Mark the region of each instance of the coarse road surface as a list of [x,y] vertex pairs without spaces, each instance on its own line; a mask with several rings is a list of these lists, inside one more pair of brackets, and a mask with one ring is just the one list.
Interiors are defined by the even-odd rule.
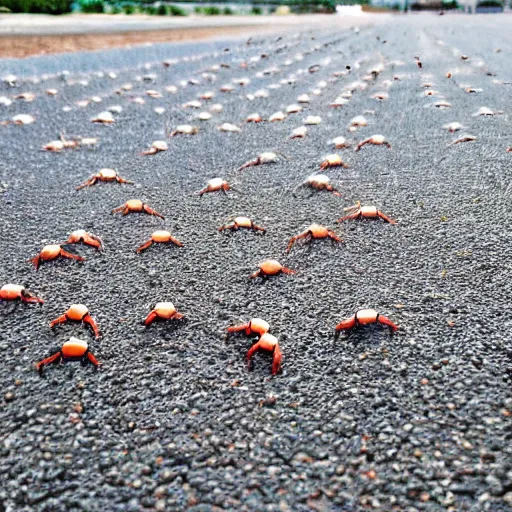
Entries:
[[[0,85],[0,122],[19,114],[33,115],[34,124],[0,124],[0,284],[19,283],[46,301],[44,305],[0,303],[0,509],[7,511],[292,511],[510,511],[512,506],[511,173],[512,17],[420,15],[354,28],[329,28],[225,42],[166,45],[0,61],[0,76],[16,75]],[[267,320],[283,351],[282,372],[272,377],[270,353],[258,353],[250,371],[244,358],[255,338],[226,334],[226,328],[255,317]],[[29,261],[46,243],[65,242],[70,232],[82,228],[104,239],[104,252],[82,245],[65,247],[87,259],[82,263],[62,259],[43,263],[37,272]],[[34,364],[57,351],[72,335],[86,341],[102,367],[71,362],[46,366],[41,378]],[[393,336],[382,326],[369,326],[335,337],[334,326],[361,308],[374,308],[401,326]],[[298,187],[330,153],[338,153],[349,166],[325,170],[342,196]],[[72,303],[85,303],[101,328],[102,339],[94,339],[87,326],[72,322],[50,329],[47,323],[65,312]],[[398,221],[395,225],[372,219],[336,222],[354,202],[374,206]],[[172,301],[186,319],[143,326],[142,321],[158,301]],[[344,240],[301,240],[286,254],[287,241],[314,222],[327,226]],[[40,148],[60,136],[98,138],[97,144],[51,153]],[[112,168],[134,184],[103,183],[76,191],[75,187],[103,168]],[[265,258],[276,258],[297,274],[249,280]],[[136,197],[166,216],[164,220],[146,214],[112,215],[111,210]],[[157,244],[138,255],[134,250],[157,229],[168,229],[184,246]],[[216,229],[238,214],[249,217],[268,231],[220,232]],[[302,111],[275,122],[265,120],[295,102],[302,93],[310,96]],[[196,195],[215,176],[227,180],[235,190]],[[238,167],[265,151],[275,151],[278,161],[237,171]],[[310,114],[322,118],[303,138],[288,139]],[[355,144],[375,134],[383,134],[392,146],[367,145],[355,153]],[[115,124],[92,124],[91,118],[113,106]],[[200,126],[197,135],[166,136],[182,123]],[[166,140],[170,149],[151,156],[140,155],[156,140]],[[216,94],[198,109],[182,107],[209,90]],[[196,116],[218,102],[224,109],[203,122]],[[363,114],[369,125],[349,132],[350,119]],[[345,136],[351,147],[335,150],[330,140]],[[223,121],[238,125],[240,133],[218,131]],[[266,121],[246,124],[247,115],[256,112]],[[451,134],[444,125],[458,121],[464,128]],[[451,144],[466,133],[477,140]],[[330,106],[342,94],[347,101],[342,107]],[[496,115],[474,116],[484,106]],[[224,84],[233,84],[233,92],[220,92]],[[149,97],[147,89],[162,93],[160,98]]]

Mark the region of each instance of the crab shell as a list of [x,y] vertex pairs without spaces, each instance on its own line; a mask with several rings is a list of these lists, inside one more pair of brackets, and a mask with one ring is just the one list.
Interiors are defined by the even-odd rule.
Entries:
[[151,238],[154,242],[158,242],[163,243],[170,241],[171,233],[167,231],[163,230],[157,230],[152,233]]
[[254,318],[250,320],[249,324],[251,331],[258,334],[262,336],[263,335],[269,331],[270,327],[270,325],[266,321],[259,318]]
[[277,274],[281,271],[283,267],[282,266],[278,261],[273,259],[268,259],[270,260],[266,260],[259,265],[260,269],[266,274],[269,275],[273,275]]
[[329,184],[330,180],[328,176],[323,174],[317,174],[311,176],[307,179],[305,183],[310,184],[314,186],[325,186],[325,185]]
[[88,345],[86,341],[73,337],[72,337],[62,345],[61,352],[64,358],[71,359],[76,358],[80,358],[84,356],[88,349]]
[[164,319],[169,319],[176,313],[176,309],[172,302],[160,302],[155,305],[155,306],[153,310],[158,316]]
[[66,315],[68,319],[76,321],[81,321],[84,317],[86,315],[90,312],[89,311],[86,305],[82,304],[72,304],[68,310],[67,309]]
[[107,180],[113,180],[116,178],[117,174],[115,170],[113,169],[107,168],[103,168],[98,173],[101,178]]
[[14,284],[5,284],[0,290],[0,296],[5,300],[14,300],[19,298],[22,296],[22,292],[26,289],[23,286]]

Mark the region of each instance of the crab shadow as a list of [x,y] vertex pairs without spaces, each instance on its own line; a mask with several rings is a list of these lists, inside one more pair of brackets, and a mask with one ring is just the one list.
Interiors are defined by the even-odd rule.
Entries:
[[357,327],[344,333],[336,332],[334,336],[335,341],[342,341],[350,343],[357,347],[363,346],[376,347],[392,341],[395,335],[387,328],[379,325],[369,325],[362,327]]

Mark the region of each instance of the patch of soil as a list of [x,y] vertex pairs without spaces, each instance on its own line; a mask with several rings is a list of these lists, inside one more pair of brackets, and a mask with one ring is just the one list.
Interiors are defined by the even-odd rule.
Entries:
[[0,58],[22,58],[36,55],[105,49],[132,45],[206,39],[207,38],[246,34],[250,31],[252,35],[256,31],[265,31],[265,27],[245,26],[235,26],[219,28],[194,28],[129,32],[109,34],[87,34],[28,36],[0,36]]

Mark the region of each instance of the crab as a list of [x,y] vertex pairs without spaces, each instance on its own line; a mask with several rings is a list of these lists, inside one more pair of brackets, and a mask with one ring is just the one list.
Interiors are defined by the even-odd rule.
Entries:
[[168,150],[168,146],[166,142],[164,141],[154,141],[151,146],[150,149],[142,152],[140,154],[144,156],[151,155]]
[[385,138],[383,135],[374,135],[360,142],[356,145],[355,150],[357,152],[364,146],[368,144],[379,145],[384,145],[391,149],[391,145],[390,144]]
[[487,107],[481,107],[474,115],[473,113],[473,117],[482,116],[493,116],[504,113],[501,111],[494,111],[490,109]]
[[320,116],[317,116],[309,115],[303,121],[305,125],[316,125],[320,124],[322,120]]
[[275,163],[278,158],[276,154],[272,152],[264,152],[259,154],[255,159],[248,161],[236,170],[239,171],[249,167],[254,166],[270,163]]
[[343,107],[349,103],[349,99],[341,97],[337,97],[330,105],[330,107],[335,108]]
[[338,324],[335,329],[338,332],[342,330],[348,330],[357,327],[375,323],[379,323],[388,327],[394,332],[398,329],[398,326],[386,317],[380,314],[375,309],[362,309],[357,311],[354,315]]
[[448,145],[453,145],[465,142],[471,142],[477,140],[477,137],[472,135],[466,134],[467,135],[462,135],[462,136],[455,140],[451,143]]
[[381,100],[386,100],[389,98],[389,94],[386,92],[376,92],[378,93],[374,93],[371,97],[372,99]]
[[54,244],[44,246],[38,255],[34,257],[30,260],[34,265],[37,271],[41,262],[45,261],[49,261],[62,257],[79,261],[86,261],[83,257],[68,252],[60,246],[62,245]]
[[140,200],[138,199],[131,199],[124,204],[119,207],[112,210],[112,214],[122,211],[123,216],[133,212],[144,212],[150,215],[156,216],[162,219],[166,218],[154,210]]
[[322,163],[321,162],[320,169],[323,170],[327,168],[336,167],[350,168],[349,167],[349,165],[343,161],[340,155],[336,154],[331,154],[327,156],[326,156]]
[[306,136],[308,130],[306,126],[301,126],[297,128],[295,128],[292,132],[292,133],[289,138],[290,139],[303,138]]
[[252,229],[252,230],[266,232],[265,228],[259,226],[255,224],[252,220],[247,217],[239,216],[232,221],[218,228],[219,231],[223,231],[227,229],[233,231],[237,230],[241,228]]
[[450,123],[443,125],[443,128],[448,130],[450,133],[454,133],[457,131],[461,130],[463,127],[463,125],[461,123],[457,122],[450,122]]
[[349,130],[353,131],[354,130],[361,127],[365,127],[368,126],[368,122],[364,116],[360,115],[358,115],[351,119],[349,127]]
[[264,277],[277,275],[281,273],[291,275],[297,272],[281,265],[278,261],[273,259],[269,259],[262,262],[259,266],[259,270],[251,274],[250,278],[253,279],[259,277]]
[[183,134],[184,135],[194,135],[198,133],[199,131],[199,127],[190,125],[178,125],[175,130],[170,133],[168,137],[173,137],[177,135]]
[[5,284],[0,290],[0,301],[8,301],[19,300],[25,303],[35,303],[44,304],[44,300],[35,296],[24,287],[20,285],[12,284]]
[[146,327],[148,326],[157,319],[168,320],[179,320],[185,317],[183,314],[178,312],[172,302],[158,302],[154,307],[143,322]]
[[335,144],[334,145],[335,149],[341,149],[349,147],[350,145],[347,141],[344,136],[339,136],[335,138],[329,143]]
[[102,240],[98,237],[90,233],[89,233],[82,229],[76,230],[71,233],[68,238],[67,243],[68,244],[82,243],[96,248],[96,249],[101,251],[102,247]]
[[74,361],[79,360],[83,363],[90,361],[94,366],[99,367],[101,364],[89,350],[87,342],[71,336],[70,340],[66,341],[58,352],[49,357],[44,359],[36,364],[37,371],[42,375],[43,369],[45,365],[53,363],[57,361]]
[[298,187],[307,186],[316,190],[325,190],[331,192],[335,195],[340,197],[342,195],[330,184],[330,180],[328,176],[323,174],[317,174],[309,177]]
[[105,111],[100,113],[96,116],[92,118],[91,117],[91,122],[96,123],[107,124],[111,124],[115,122],[115,120],[111,112],[109,111]]
[[313,223],[309,226],[307,230],[300,234],[296,235],[291,238],[287,247],[286,252],[290,252],[292,247],[297,240],[305,238],[308,239],[316,239],[329,238],[337,242],[342,242],[342,240],[332,231],[321,225]]
[[54,328],[56,325],[65,323],[71,321],[83,322],[89,325],[92,329],[96,338],[100,338],[100,332],[98,327],[94,319],[92,318],[86,305],[82,304],[72,304],[69,308],[65,313],[49,323],[50,328]]
[[269,117],[269,122],[275,122],[284,120],[286,117],[286,115],[281,111],[277,111],[279,112],[276,112]]
[[232,333],[245,332],[246,336],[257,335],[261,336],[268,332],[270,328],[269,324],[264,320],[257,318],[253,318],[247,323],[235,326],[231,326],[227,328],[227,332],[231,334]]
[[221,178],[213,178],[207,182],[207,186],[198,193],[200,197],[206,193],[208,193],[222,190],[225,194],[231,188],[227,181],[226,181]]
[[259,123],[263,121],[262,117],[257,113],[252,113],[246,118],[246,122],[249,123],[251,122],[255,123]]
[[133,184],[133,182],[120,177],[114,169],[104,168],[94,175],[89,179],[77,187],[76,186],[76,190],[80,190],[80,189],[94,185],[99,181],[106,182],[115,182],[123,184]]
[[251,369],[251,360],[254,354],[259,350],[264,350],[273,353],[272,374],[275,375],[281,370],[282,354],[281,349],[280,349],[277,338],[267,332],[263,334],[255,344],[251,347],[247,353],[246,357],[248,364],[248,368]]
[[349,214],[339,219],[337,222],[342,222],[346,220],[352,220],[366,218],[380,218],[391,224],[396,224],[397,222],[384,214],[374,206],[361,206],[361,203],[359,201],[354,205],[343,210],[346,212],[350,212]]
[[172,236],[170,232],[163,230],[158,230],[153,232],[150,239],[146,242],[136,249],[136,253],[139,253],[145,250],[155,243],[172,243],[177,246],[182,247],[184,244]]
[[223,123],[223,124],[217,127],[219,131],[225,132],[229,132],[233,133],[240,132],[241,130],[239,127],[231,123]]
[[60,152],[65,149],[70,149],[75,148],[79,145],[79,141],[75,140],[67,140],[62,134],[59,140],[50,141],[50,142],[42,146],[42,150],[53,152]]

